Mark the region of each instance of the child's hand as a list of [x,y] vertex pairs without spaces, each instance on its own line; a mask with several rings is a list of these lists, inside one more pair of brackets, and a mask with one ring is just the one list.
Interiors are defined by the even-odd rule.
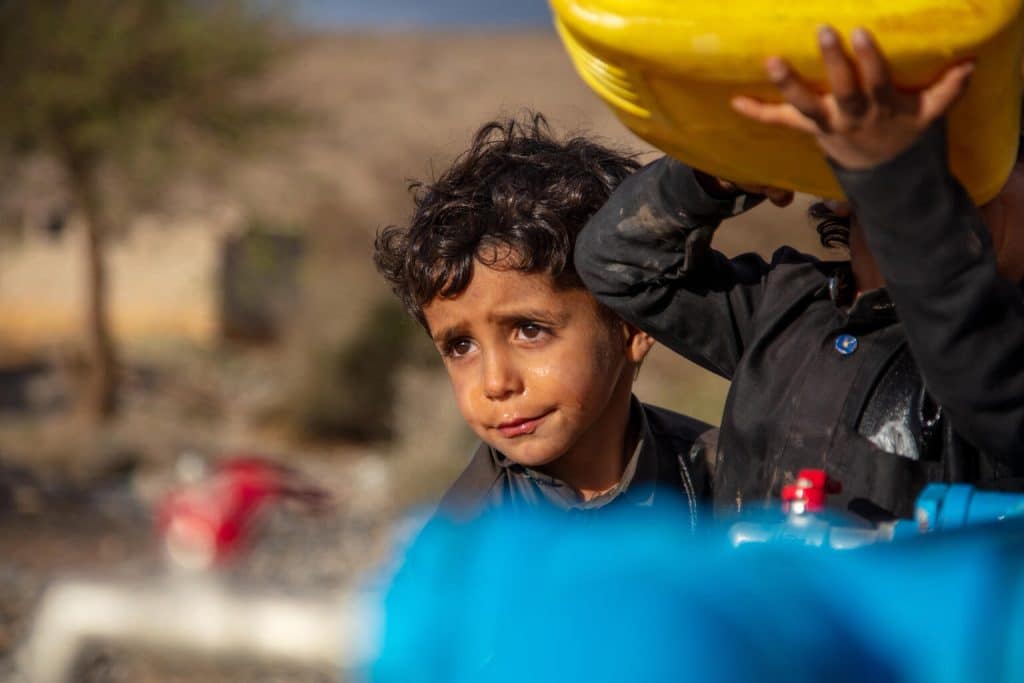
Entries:
[[737,112],[754,120],[806,132],[815,136],[823,151],[837,163],[848,169],[863,169],[888,161],[909,147],[933,122],[944,114],[964,91],[974,63],[963,63],[949,68],[930,86],[918,91],[901,91],[890,82],[887,62],[870,33],[861,27],[851,33],[853,56],[847,53],[835,31],[827,25],[818,30],[818,39],[831,93],[819,94],[809,87],[782,57],[770,57],[766,62],[767,75],[779,89],[786,102],[778,104],[766,103],[742,96],[733,99],[732,104]]
[[772,204],[781,207],[788,206],[794,200],[794,191],[786,190],[767,185],[738,183],[719,177],[709,175],[700,171],[696,171],[698,181],[705,190],[714,196],[723,197],[730,197],[740,194],[764,195]]
[[790,190],[786,190],[767,185],[756,184],[756,185],[737,183],[720,179],[720,181],[732,186],[741,192],[746,194],[763,195],[774,205],[780,207],[785,207],[792,203],[794,196],[794,192]]

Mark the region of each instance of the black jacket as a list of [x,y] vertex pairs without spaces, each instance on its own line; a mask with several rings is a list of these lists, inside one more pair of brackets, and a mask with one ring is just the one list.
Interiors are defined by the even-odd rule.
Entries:
[[787,248],[779,249],[768,263],[753,253],[729,259],[708,246],[720,221],[757,203],[753,196],[719,200],[704,192],[690,167],[664,157],[626,179],[578,238],[575,265],[587,286],[603,303],[680,354],[732,381],[722,421],[715,477],[715,498],[720,507],[739,508],[747,501],[767,501],[803,467],[822,467],[845,485],[839,502],[871,518],[908,514],[919,491],[929,481],[987,481],[1020,475],[1024,432],[1024,304],[1020,288],[997,275],[991,244],[975,208],[946,166],[944,133],[939,126],[890,163],[861,173],[836,169],[840,182],[856,208],[888,287],[851,301],[843,284],[851,279],[848,262],[824,262]]
[[440,514],[460,520],[471,518],[490,508],[543,507],[576,513],[626,505],[654,509],[661,501],[678,507],[681,501],[690,510],[690,525],[696,525],[698,503],[709,492],[709,475],[704,463],[699,437],[710,430],[710,426],[698,420],[664,409],[641,403],[633,397],[630,418],[636,421],[640,437],[620,482],[613,490],[584,502],[571,487],[536,470],[515,463],[485,443],[478,445],[468,466],[444,496],[439,506]]

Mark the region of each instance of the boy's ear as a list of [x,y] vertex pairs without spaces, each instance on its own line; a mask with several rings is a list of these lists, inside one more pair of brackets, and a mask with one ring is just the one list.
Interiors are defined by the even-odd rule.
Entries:
[[626,337],[626,353],[628,360],[639,365],[643,361],[656,342],[653,337],[642,331],[625,323],[623,325]]

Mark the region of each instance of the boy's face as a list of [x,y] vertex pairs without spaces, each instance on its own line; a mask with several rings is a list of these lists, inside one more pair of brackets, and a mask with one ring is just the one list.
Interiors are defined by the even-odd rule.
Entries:
[[488,267],[477,262],[468,288],[452,299],[435,298],[423,310],[431,335],[444,360],[462,416],[480,438],[519,464],[539,468],[571,452],[582,452],[608,444],[594,443],[608,427],[602,422],[609,419],[626,420],[634,371],[649,345],[638,355],[626,324],[603,317],[594,298],[584,288],[555,289],[548,274],[526,274],[513,270]]

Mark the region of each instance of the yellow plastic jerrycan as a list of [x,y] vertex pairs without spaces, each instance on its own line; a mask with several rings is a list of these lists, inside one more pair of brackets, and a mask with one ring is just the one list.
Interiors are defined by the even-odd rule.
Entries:
[[580,75],[638,136],[677,158],[707,172],[740,182],[762,183],[828,197],[843,196],[822,155],[810,136],[750,121],[735,113],[728,102],[737,93],[779,102],[778,93],[765,77],[764,60],[768,55],[786,56],[799,72],[824,90],[825,80],[815,31],[824,22],[836,27],[846,41],[852,29],[861,25],[871,30],[889,59],[894,83],[905,88],[929,85],[947,66],[970,57],[977,63],[967,92],[949,114],[950,158],[954,172],[979,204],[998,193],[1014,162],[1020,122],[1024,44],[1024,0],[657,0],[551,0],[558,31]]

